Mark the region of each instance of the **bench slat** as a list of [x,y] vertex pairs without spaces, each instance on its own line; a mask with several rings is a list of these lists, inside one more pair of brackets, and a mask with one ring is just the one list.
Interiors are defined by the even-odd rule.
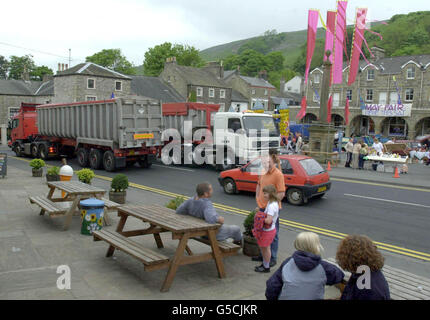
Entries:
[[40,197],[29,197],[30,203],[36,204],[48,213],[51,214],[63,214],[67,212],[70,209],[72,202],[53,202],[46,198]]
[[142,247],[141,245],[115,232],[104,230],[94,231],[93,235],[95,238],[99,238],[107,242],[116,248],[129,254],[143,262],[146,265],[150,265],[157,264],[169,261],[169,258],[161,254],[155,252],[147,248]]
[[[217,241],[219,247],[222,252],[231,252],[238,251],[242,248],[240,246],[233,243],[221,241]],[[194,240],[205,244],[210,245],[210,241],[208,239],[198,238],[191,238]]]
[[105,198],[101,198],[101,201],[104,201],[105,207],[107,207],[109,209],[115,209],[121,206],[121,204],[115,202]]

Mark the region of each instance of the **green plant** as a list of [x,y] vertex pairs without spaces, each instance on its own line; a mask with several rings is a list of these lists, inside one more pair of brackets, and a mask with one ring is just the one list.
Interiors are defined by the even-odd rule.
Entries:
[[121,192],[126,190],[129,186],[128,179],[126,175],[122,174],[117,174],[112,180],[111,185],[111,189],[115,192]]
[[244,234],[248,236],[254,237],[253,236],[252,231],[254,224],[254,219],[256,212],[256,210],[254,210],[250,212],[247,217],[244,221],[243,223],[245,230]]
[[89,184],[91,181],[95,176],[94,172],[90,169],[82,169],[78,171],[77,170],[76,174],[78,177],[79,181]]
[[59,167],[55,166],[52,167],[47,170],[47,175],[59,175],[60,169]]
[[45,167],[45,163],[44,160],[40,159],[35,159],[31,160],[29,164],[32,168],[37,170],[41,168]]
[[170,209],[176,210],[185,200],[185,198],[183,197],[175,197],[177,198],[173,199],[166,204],[166,207]]

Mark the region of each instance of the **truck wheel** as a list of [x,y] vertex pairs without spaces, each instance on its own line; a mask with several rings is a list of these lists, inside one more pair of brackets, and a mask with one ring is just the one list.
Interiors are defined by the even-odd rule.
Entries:
[[115,166],[115,159],[114,154],[113,152],[109,150],[110,151],[106,151],[103,156],[103,166],[106,171],[111,172],[115,171],[116,167]]
[[43,160],[46,160],[48,158],[47,149],[46,151],[46,146],[43,144],[42,143],[39,147],[38,153],[40,158]]
[[137,161],[129,161],[127,162],[126,163],[126,167],[134,167],[134,166],[136,162]]
[[14,151],[17,157],[22,157],[23,155],[23,147],[22,149],[21,145],[17,144],[16,145],[14,149]]
[[297,206],[302,205],[304,202],[303,192],[301,190],[294,188],[288,188],[286,196],[289,203],[290,203]]
[[237,189],[236,184],[233,179],[229,178],[227,178],[223,180],[223,188],[225,193],[229,194],[233,194],[237,193]]
[[77,158],[78,162],[81,167],[87,167],[88,165],[88,161],[89,157],[88,150],[84,148],[79,148],[77,152]]
[[100,168],[102,164],[103,155],[101,151],[97,149],[91,149],[91,150],[89,154],[89,159],[90,167],[95,170],[101,169]]
[[39,152],[38,153],[38,148],[36,144],[32,144],[34,145],[31,145],[31,156],[34,158],[38,158]]
[[143,168],[150,168],[152,164],[153,163],[149,161],[147,156],[146,156],[142,158],[138,161],[140,166]]

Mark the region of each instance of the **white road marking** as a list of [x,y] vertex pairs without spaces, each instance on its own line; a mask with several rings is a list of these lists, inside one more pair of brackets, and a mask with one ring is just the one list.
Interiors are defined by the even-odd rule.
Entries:
[[181,171],[194,172],[195,170],[180,168],[175,167],[171,166],[162,165],[152,164],[152,166],[160,167],[170,169],[177,170]]
[[344,196],[346,196],[360,198],[372,200],[381,201],[385,202],[396,203],[411,206],[421,207],[426,208],[430,208],[430,206],[418,204],[412,203],[403,202],[399,201],[384,199],[369,197],[357,195],[349,194],[344,194]]

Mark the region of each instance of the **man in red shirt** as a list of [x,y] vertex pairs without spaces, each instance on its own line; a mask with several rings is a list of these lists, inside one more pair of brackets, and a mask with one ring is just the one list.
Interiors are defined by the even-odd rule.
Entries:
[[[267,205],[267,200],[264,199],[263,188],[268,185],[274,185],[278,193],[279,207],[282,210],[281,202],[285,195],[285,190],[286,192],[284,177],[280,169],[280,161],[277,154],[277,150],[270,150],[268,157],[262,159],[263,161],[263,166],[266,172],[265,174],[260,176],[256,191],[256,200],[258,207],[255,209],[264,211]],[[272,254],[270,264],[270,268],[277,264],[277,259],[279,227],[279,219],[277,219],[276,226],[276,230],[277,230],[275,238],[271,245],[271,250]],[[252,258],[253,261],[262,261],[262,255]]]

